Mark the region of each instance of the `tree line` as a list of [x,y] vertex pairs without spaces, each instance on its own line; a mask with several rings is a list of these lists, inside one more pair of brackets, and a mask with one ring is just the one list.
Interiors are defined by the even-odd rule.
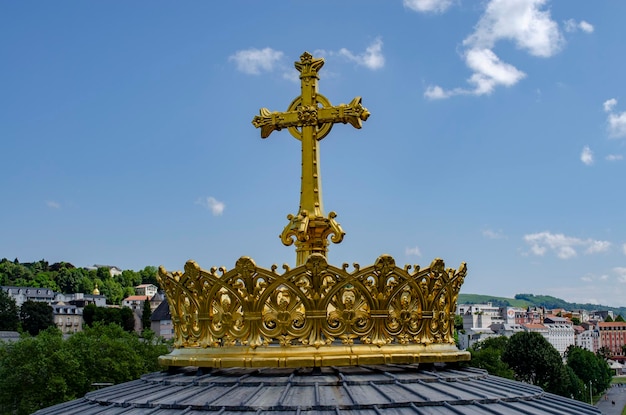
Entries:
[[484,369],[492,375],[513,379],[539,386],[548,392],[582,401],[589,402],[590,394],[597,396],[606,390],[610,385],[612,377],[611,369],[602,354],[595,354],[588,350],[575,346],[570,346],[565,353],[565,363],[559,353],[540,333],[532,332],[519,332],[509,338],[504,336],[492,337],[472,345],[469,349],[471,356],[470,366]]
[[153,266],[147,266],[139,271],[125,270],[119,275],[111,276],[108,268],[102,267],[95,269],[88,269],[77,267],[67,262],[61,262],[50,264],[45,260],[29,263],[20,263],[18,259],[11,261],[4,257],[0,262],[0,285],[9,286],[47,288],[57,292],[68,294],[77,293],[92,293],[97,286],[101,294],[106,296],[107,303],[119,305],[124,298],[130,295],[134,295],[134,287],[140,284],[153,284],[159,286],[156,279],[157,268]]
[[65,339],[57,328],[53,327],[43,331],[36,336],[23,335],[21,339],[13,343],[0,342],[0,414],[29,414],[39,409],[82,397],[88,392],[94,389],[96,383],[109,383],[116,384],[138,379],[141,375],[159,370],[158,356],[168,353],[168,348],[162,339],[156,337],[148,332],[143,332],[143,338],[123,330],[119,325],[94,323],[93,327],[87,327],[81,332],[76,333]]

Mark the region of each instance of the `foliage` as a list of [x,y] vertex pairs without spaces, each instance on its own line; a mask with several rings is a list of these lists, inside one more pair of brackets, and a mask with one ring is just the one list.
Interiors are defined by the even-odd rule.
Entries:
[[594,395],[598,395],[611,385],[612,375],[609,365],[604,359],[590,351],[576,346],[570,346],[566,352],[567,366],[571,368],[584,385],[588,385],[591,381]]
[[88,327],[82,332],[76,333],[64,341],[59,329],[53,328],[43,331],[36,337],[24,337],[17,342],[8,344],[0,343],[0,413],[29,414],[41,408],[78,398],[91,390],[93,382],[105,382],[120,383],[139,378],[142,374],[159,370],[157,356],[167,353],[167,348],[163,341],[153,337],[146,340],[140,339],[137,335],[126,332],[116,325],[103,325],[96,323],[92,328]]
[[518,300],[510,298],[492,296],[488,295],[472,294],[466,294],[460,293],[458,299],[458,304],[464,304],[485,303],[490,302],[494,305],[501,306],[508,306],[524,308],[530,304],[524,300]]
[[20,308],[20,320],[22,329],[34,336],[38,334],[39,332],[55,325],[54,319],[53,310],[47,303],[41,302],[29,301],[24,302]]
[[142,329],[145,330],[150,329],[151,325],[151,319],[152,313],[150,305],[150,301],[147,300],[143,302],[142,316],[141,317]]
[[14,299],[9,296],[4,290],[0,290],[0,331],[15,331],[18,329],[19,321],[19,311]]
[[625,321],[621,314],[618,314],[614,321],[617,322],[625,322]]
[[606,346],[602,346],[596,351],[596,355],[601,358],[605,360],[611,359],[612,353],[611,349]]
[[0,356],[0,409],[1,413],[29,414],[40,408],[63,402],[77,397],[74,391],[76,387],[76,373],[79,368],[79,363],[70,350],[64,347],[61,332],[54,327],[42,332],[36,337],[24,337],[17,342],[0,346],[4,349]]
[[604,322],[612,322],[614,321],[612,317],[610,315],[606,315],[608,316],[604,319]]
[[497,337],[492,337],[476,343],[469,348],[471,356],[470,366],[485,369],[490,374],[510,379],[514,379],[514,372],[508,365],[502,361],[501,357],[509,340],[506,336],[499,336]]
[[97,323],[106,325],[110,324],[114,324],[119,326],[127,332],[133,332],[135,327],[135,319],[133,311],[127,307],[118,308],[112,307],[99,307],[93,304],[89,304],[84,307],[83,312],[83,320],[88,327],[92,327]]
[[568,396],[571,385],[568,374],[562,362],[560,354],[539,332],[518,332],[510,338],[502,354],[502,361],[507,364],[515,373],[515,379],[542,387],[545,391]]
[[157,268],[153,266],[147,266],[139,271],[125,270],[119,275],[111,276],[108,268],[103,267],[93,270],[88,270],[84,268],[78,268],[68,262],[62,262],[51,264],[44,260],[31,263],[20,263],[16,258],[13,262],[3,258],[0,262],[0,285],[45,288],[68,294],[75,293],[92,293],[97,282],[101,294],[106,296],[109,304],[121,304],[122,299],[129,295],[134,294],[134,287],[142,283],[149,283],[159,286],[156,279]]

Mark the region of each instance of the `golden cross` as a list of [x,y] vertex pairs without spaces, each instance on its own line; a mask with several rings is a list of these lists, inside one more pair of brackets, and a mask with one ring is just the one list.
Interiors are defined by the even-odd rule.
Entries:
[[362,106],[360,97],[355,97],[349,105],[332,106],[328,99],[317,92],[318,73],[325,61],[321,58],[315,58],[305,51],[295,66],[300,73],[301,85],[301,95],[293,100],[286,112],[270,112],[267,108],[262,108],[259,115],[254,117],[252,122],[254,126],[261,129],[261,138],[267,138],[272,132],[285,128],[302,143],[302,168],[300,206],[297,215],[288,215],[289,222],[280,236],[283,243],[288,246],[296,242],[296,265],[303,265],[311,253],[319,253],[326,256],[329,236],[334,243],[341,242],[345,233],[335,220],[336,214],[332,211],[326,218],[323,210],[319,152],[317,143],[327,135],[335,123],[348,123],[357,128],[361,128],[362,124],[371,114]]

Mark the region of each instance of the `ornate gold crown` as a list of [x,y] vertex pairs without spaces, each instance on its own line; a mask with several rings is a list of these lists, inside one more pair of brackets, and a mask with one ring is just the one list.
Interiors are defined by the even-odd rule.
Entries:
[[160,284],[165,290],[169,303],[176,336],[175,349],[171,354],[161,357],[161,363],[167,366],[242,367],[285,367],[428,362],[465,360],[469,355],[456,349],[453,333],[453,323],[457,297],[466,273],[465,263],[457,271],[445,268],[442,259],[435,259],[428,268],[397,267],[392,256],[380,256],[374,265],[362,268],[355,264],[351,273],[346,263],[340,269],[329,264],[321,254],[312,254],[304,265],[291,269],[284,264],[284,273],[278,274],[276,265],[269,270],[258,267],[250,258],[241,257],[232,270],[213,268],[209,271],[202,270],[194,261],[188,261],[183,272],[168,273],[161,266],[158,276]]
[[453,322],[458,294],[466,273],[465,263],[458,270],[446,269],[442,260],[436,258],[428,268],[397,267],[393,258],[386,255],[379,257],[374,265],[363,268],[356,264],[350,273],[346,263],[340,268],[327,264],[328,237],[336,244],[342,241],[344,233],[333,212],[325,217],[322,201],[318,142],[328,134],[335,123],[350,124],[358,129],[370,115],[358,96],[347,105],[332,106],[329,100],[317,92],[318,72],[325,62],[305,52],[295,66],[300,73],[302,95],[293,100],[286,112],[272,112],[264,108],[252,121],[265,139],[274,131],[286,129],[302,143],[302,167],[300,205],[297,215],[288,215],[289,222],[280,236],[285,245],[296,244],[296,268],[283,267],[285,273],[279,274],[275,265],[269,270],[258,267],[250,258],[241,257],[232,270],[214,268],[204,271],[193,261],[188,261],[183,272],[169,272],[159,267],[158,279],[167,296],[176,336],[175,350],[159,359],[164,366],[240,367],[287,367],[398,363],[441,362],[469,360],[469,353],[457,350],[453,336]]

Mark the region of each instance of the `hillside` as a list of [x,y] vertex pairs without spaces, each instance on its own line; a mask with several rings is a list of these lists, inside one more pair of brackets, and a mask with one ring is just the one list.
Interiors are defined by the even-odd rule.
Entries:
[[458,304],[483,303],[491,302],[495,306],[508,306],[525,308],[531,306],[544,307],[548,309],[562,308],[568,310],[586,310],[590,311],[599,310],[606,310],[611,311],[616,315],[626,316],[626,307],[612,307],[604,305],[593,304],[587,303],[583,304],[579,303],[571,303],[555,297],[545,295],[523,294],[516,294],[514,298],[510,298],[477,294],[464,294],[460,293],[458,300]]

